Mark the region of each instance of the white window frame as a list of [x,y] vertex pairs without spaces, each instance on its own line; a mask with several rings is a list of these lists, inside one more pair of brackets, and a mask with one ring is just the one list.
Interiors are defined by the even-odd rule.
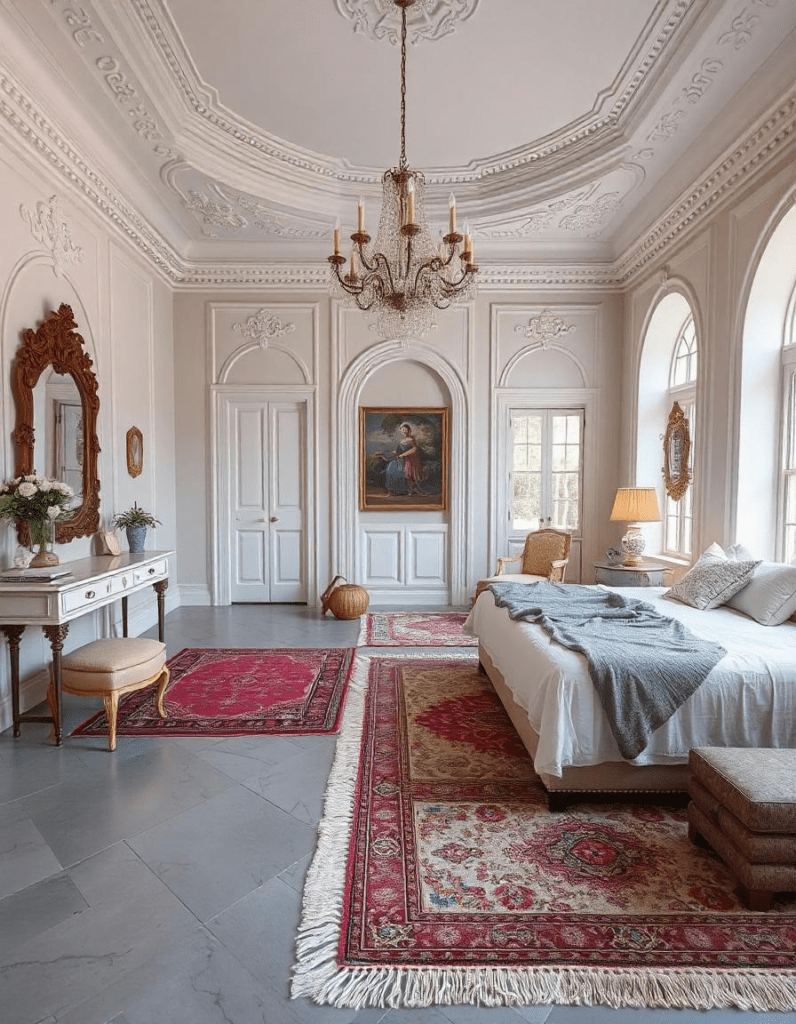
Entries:
[[[693,481],[693,465],[695,446],[697,408],[696,403],[699,347],[693,315],[689,314],[678,332],[672,351],[669,374],[668,403],[669,409],[677,400],[688,422],[691,442],[689,470]],[[694,518],[693,495],[693,482],[691,482],[682,498],[676,502],[666,493],[664,498],[663,523],[663,555],[679,559],[691,559],[693,550],[693,528]],[[684,358],[694,362],[692,377],[680,384],[674,384],[678,362]],[[686,342],[686,334],[690,328],[693,339],[693,350],[685,356],[680,353]],[[670,520],[675,520],[676,543],[671,544]]]
[[796,551],[796,540],[792,554],[788,550],[788,527],[796,527],[796,500],[793,508],[788,508],[788,479],[796,476],[796,342],[795,317],[792,312],[781,353],[780,446],[778,469],[777,519],[776,530],[776,558],[782,561],[792,561]]

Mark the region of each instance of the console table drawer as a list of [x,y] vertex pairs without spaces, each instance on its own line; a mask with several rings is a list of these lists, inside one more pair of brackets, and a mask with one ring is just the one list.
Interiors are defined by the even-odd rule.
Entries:
[[167,562],[165,559],[150,566],[139,568],[133,570],[133,578],[134,584],[139,584],[144,582],[149,579],[156,580],[167,575]]
[[108,581],[109,587],[109,593],[116,594],[123,594],[134,585],[134,576],[133,571],[129,570],[128,571],[115,576]]
[[80,608],[87,609],[92,605],[101,602],[109,592],[109,581],[103,581],[81,588],[77,588],[71,591],[63,591],[60,596],[62,614],[69,615]]

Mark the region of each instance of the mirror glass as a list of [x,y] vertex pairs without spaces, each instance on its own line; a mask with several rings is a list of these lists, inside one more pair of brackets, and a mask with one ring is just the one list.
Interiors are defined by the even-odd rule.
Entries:
[[74,509],[82,505],[83,471],[85,446],[84,441],[82,400],[74,378],[69,374],[59,374],[50,366],[43,371],[33,391],[34,426],[36,442],[33,467],[40,473],[68,484],[74,492],[71,504]]

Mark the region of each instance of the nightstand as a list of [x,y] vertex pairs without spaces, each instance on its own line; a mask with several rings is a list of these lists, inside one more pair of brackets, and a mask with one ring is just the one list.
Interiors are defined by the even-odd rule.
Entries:
[[649,563],[637,566],[611,565],[600,563],[594,563],[595,583],[618,587],[632,587],[665,586],[671,573],[670,569],[659,564]]

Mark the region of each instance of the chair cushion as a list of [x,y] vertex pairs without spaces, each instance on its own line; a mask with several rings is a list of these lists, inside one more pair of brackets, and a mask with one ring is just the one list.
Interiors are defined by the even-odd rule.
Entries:
[[166,660],[166,645],[160,641],[144,638],[114,638],[95,641],[85,645],[64,656],[62,660],[62,682],[65,687],[74,686],[82,690],[108,691],[150,679],[164,667]]
[[549,533],[543,532],[529,535],[525,545],[522,557],[522,573],[526,575],[537,575],[547,578],[552,561],[567,557],[567,537],[554,533]]

